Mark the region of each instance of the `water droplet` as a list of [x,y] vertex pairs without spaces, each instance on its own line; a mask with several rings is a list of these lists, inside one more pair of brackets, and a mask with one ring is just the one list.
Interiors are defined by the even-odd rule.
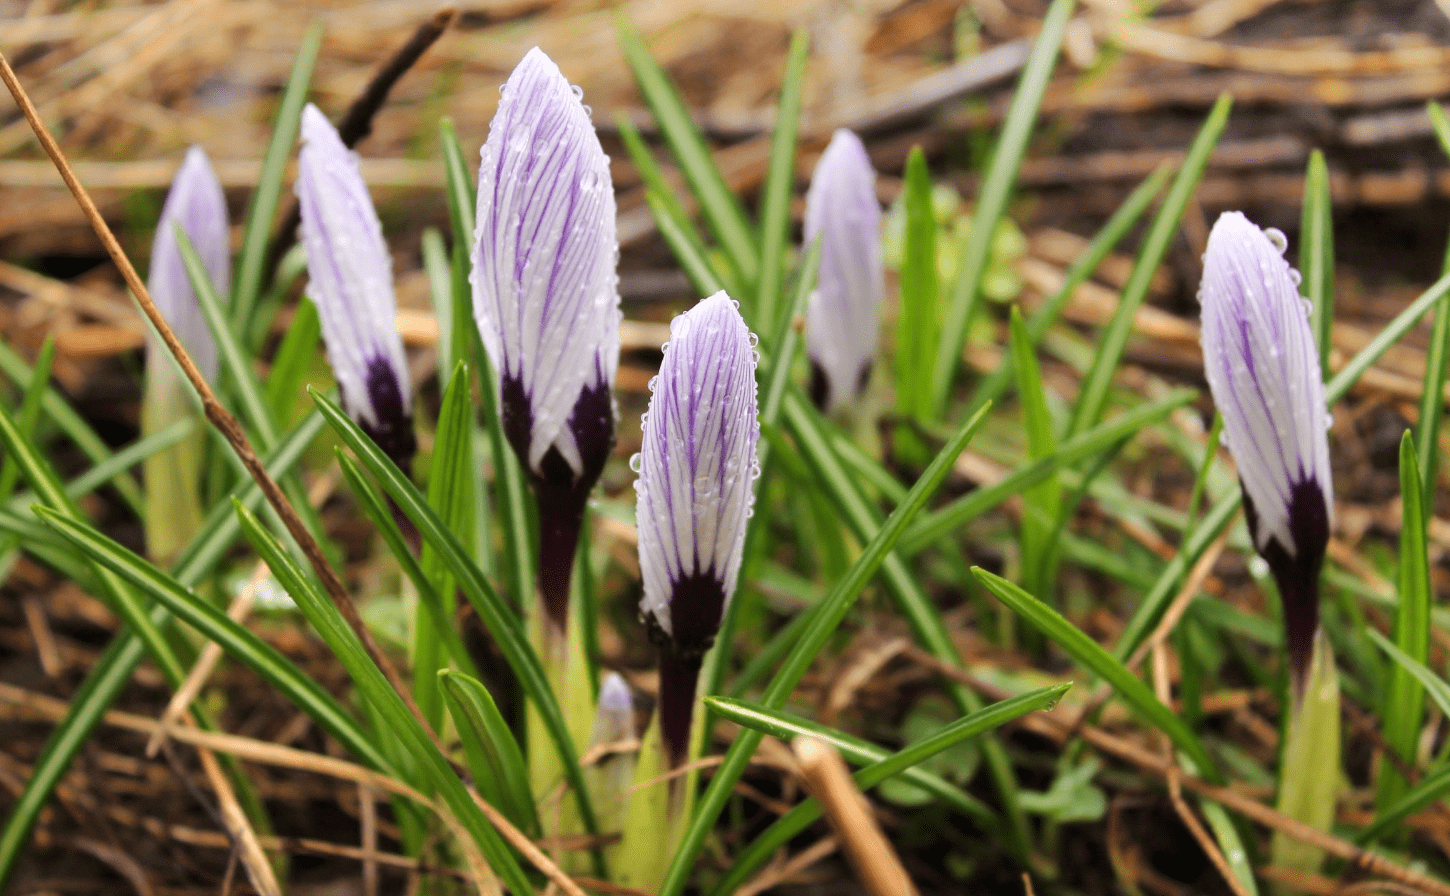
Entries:
[[1302,276],[1298,270],[1291,267],[1289,270],[1289,276],[1292,283],[1297,287],[1301,285],[1302,281]]
[[628,465],[631,470],[637,474],[641,473],[643,464],[642,453],[636,452],[628,459]]
[[1283,232],[1275,228],[1267,228],[1263,232],[1270,242],[1281,256],[1287,251],[1287,239]]

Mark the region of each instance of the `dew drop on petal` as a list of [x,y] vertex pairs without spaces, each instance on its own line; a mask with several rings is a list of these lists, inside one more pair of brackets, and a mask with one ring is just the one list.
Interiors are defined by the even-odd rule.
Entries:
[[642,471],[643,462],[642,453],[636,452],[628,459],[628,465],[631,470],[637,474]]
[[1276,228],[1267,228],[1263,232],[1270,242],[1282,256],[1287,250],[1287,239],[1283,232]]

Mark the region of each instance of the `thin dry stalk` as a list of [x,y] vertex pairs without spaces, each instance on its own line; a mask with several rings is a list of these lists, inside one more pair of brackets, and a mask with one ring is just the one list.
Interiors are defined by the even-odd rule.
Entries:
[[[230,782],[212,751],[204,748],[197,751],[203,770],[216,795],[221,817],[229,835],[235,843],[238,855],[253,885],[261,896],[282,896],[282,888],[251,824],[237,799]],[[188,716],[183,718],[183,724],[190,728],[195,728],[195,722]]]
[[201,399],[206,419],[222,434],[302,550],[329,597],[401,699],[442,752],[446,753],[390,660],[383,654],[322,550],[256,454],[234,416],[220,402],[156,306],[145,285],[83,185],[78,180],[60,148],[39,115],[5,55],[0,52],[0,76],[114,263],[137,301]]
[[377,802],[375,792],[364,784],[358,784],[358,791],[360,825],[361,829],[360,844],[363,855],[362,879],[364,896],[378,896],[377,829]]
[[869,807],[835,748],[818,738],[802,735],[791,741],[807,786],[816,799],[855,871],[867,890],[876,896],[916,896],[917,891],[896,853],[884,835]]
[[838,844],[834,837],[825,837],[777,867],[768,868],[737,890],[734,896],[758,896],[801,873],[837,850]]

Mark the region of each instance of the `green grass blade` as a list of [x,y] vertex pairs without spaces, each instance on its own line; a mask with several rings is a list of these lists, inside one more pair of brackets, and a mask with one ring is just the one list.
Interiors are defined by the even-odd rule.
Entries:
[[[145,652],[145,644],[135,632],[125,628],[110,644],[72,697],[66,715],[51,732],[36,759],[23,791],[16,799],[0,834],[0,891],[27,843],[32,827],[53,790],[104,715],[130,681]],[[240,528],[230,506],[223,502],[210,512],[199,533],[172,570],[177,581],[187,588],[200,582],[229,548]],[[321,416],[312,412],[263,462],[275,479],[287,473],[322,427]],[[262,495],[255,482],[248,481],[239,489],[238,498],[246,506],[256,506]],[[151,609],[150,622],[159,628],[170,622],[170,612],[160,605]]]
[[[1088,279],[1138,221],[1161,190],[1173,168],[1165,162],[1137,187],[1115,211],[1066,272],[1063,285],[1032,315],[1027,324],[1028,334],[1035,349],[1080,286]],[[968,406],[974,409],[987,401],[997,401],[1012,385],[1011,365],[1009,356],[1004,358],[996,371],[978,385]]]
[[445,648],[446,655],[452,658],[464,671],[476,678],[479,674],[438,593],[418,562],[383,498],[366,478],[357,463],[339,449],[336,453],[342,473],[365,515],[369,518],[391,553],[397,559],[402,570],[417,590],[419,604],[427,621],[433,628],[435,637]]
[[1331,406],[1346,395],[1364,373],[1377,362],[1380,357],[1419,323],[1422,317],[1450,292],[1450,274],[1445,274],[1394,318],[1331,379],[1326,384],[1326,400]]
[[[1416,438],[1419,451],[1420,476],[1428,500],[1435,490],[1441,421],[1443,417],[1445,384],[1447,372],[1450,368],[1450,302],[1441,301],[1437,303],[1426,361],[1426,368]],[[1428,105],[1433,129],[1443,151],[1450,156],[1450,122],[1439,104],[1431,101]],[[1450,248],[1447,249],[1441,273],[1450,273]]]
[[[924,153],[915,146],[908,157],[904,176],[903,198],[906,220],[900,281],[901,307],[897,330],[896,373],[896,410],[901,417],[922,422],[933,420],[938,416],[930,388],[938,345],[942,334],[941,289],[937,270],[936,225],[931,182]],[[910,445],[915,439],[915,435],[906,430]]]
[[963,253],[952,296],[947,305],[929,388],[928,405],[937,417],[945,410],[954,377],[959,368],[969,326],[980,295],[981,281],[988,268],[993,240],[1014,184],[1075,5],[1075,0],[1052,0],[1005,117],[972,214],[972,225]]
[[178,224],[175,229],[178,246],[191,286],[217,346],[221,367],[226,372],[230,390],[238,400],[244,421],[250,428],[260,450],[269,450],[277,439],[276,427],[250,362],[234,334],[206,267],[182,227]]
[[293,319],[276,351],[265,383],[264,402],[271,419],[280,423],[289,420],[316,358],[321,338],[320,318],[315,304],[310,299],[298,302]]
[[1426,777],[1406,792],[1397,802],[1376,811],[1374,822],[1356,835],[1353,841],[1361,845],[1373,843],[1396,831],[1404,820],[1436,804],[1450,796],[1450,767],[1445,767]]
[[491,867],[507,887],[518,894],[534,892],[513,854],[481,812],[446,759],[371,658],[336,606],[323,594],[256,517],[238,503],[234,506],[244,534],[356,684],[361,699],[366,701],[415,758],[431,784],[466,831],[473,837]]
[[[461,360],[455,367],[445,389],[437,421],[427,495],[429,505],[464,545],[473,543],[473,490],[475,477],[473,469],[471,381],[467,367]],[[432,625],[414,625],[414,683],[417,702],[434,729],[441,730],[443,708],[437,672],[446,666],[447,656],[437,636],[439,626],[451,628],[454,602],[454,578],[431,545],[424,545],[421,552],[421,565],[440,604],[442,619]]]
[[646,194],[646,201],[657,224],[661,235],[675,256],[682,270],[690,280],[693,288],[703,296],[710,296],[724,288],[733,298],[741,292],[737,287],[729,284],[729,278],[716,271],[710,261],[708,251],[695,234],[687,221],[682,223],[669,214],[668,205],[651,189]]
[[[943,727],[940,731],[894,754],[853,737],[806,720],[739,701],[707,697],[707,701],[718,713],[743,726],[784,740],[804,734],[820,738],[835,746],[846,760],[865,766],[854,774],[856,785],[864,791],[897,774],[940,798],[952,795],[948,805],[967,815],[980,818],[977,801],[934,775],[916,768],[921,762],[959,743],[991,731],[1030,712],[1048,709],[1071,687],[1070,683],[1037,690],[981,709]],[[820,817],[819,805],[811,798],[790,810],[751,842],[737,858],[725,877],[711,890],[712,896],[728,896],[776,853]],[[972,802],[962,803],[956,796],[965,796]]]
[[1147,685],[1099,645],[1057,612],[1013,584],[978,567],[971,570],[979,582],[1023,619],[1033,625],[1076,661],[1110,684],[1127,703],[1155,728],[1167,736],[1175,746],[1190,758],[1207,780],[1220,784],[1223,780],[1214,762],[1193,733],[1173,711],[1159,702]]
[[[1062,502],[1062,486],[1056,478],[1049,477],[1023,491],[1023,512],[1021,526],[1021,565],[1028,592],[1041,595],[1051,604],[1052,598],[1047,593],[1048,586],[1055,578],[1050,560],[1054,556],[1053,542],[1058,518],[1066,519]],[[1017,391],[1021,402],[1028,458],[1037,460],[1050,455],[1056,446],[1053,424],[1041,375],[1026,326],[1018,308],[1013,306],[1009,320],[1010,352],[1018,386]]]
[[[112,453],[109,447],[71,406],[59,392],[52,388],[47,388],[41,400],[44,412],[94,465],[108,461]],[[0,372],[22,389],[32,380],[33,368],[9,345],[0,340]],[[140,518],[145,518],[145,498],[134,477],[127,473],[117,477],[113,484],[125,503]]]
[[516,740],[485,686],[474,677],[445,670],[438,673],[441,690],[469,759],[469,766],[477,785],[485,795],[494,794],[493,803],[521,829],[527,832],[538,832],[539,824],[528,785],[527,769]]
[[1134,433],[1167,417],[1171,412],[1193,400],[1195,392],[1181,391],[1131,410],[1076,436],[1062,441],[1053,452],[1018,469],[997,483],[980,488],[919,520],[902,540],[901,551],[908,555],[916,553],[939,539],[947,536],[1003,501],[1050,477],[1059,470],[1100,454]]
[[1311,326],[1319,351],[1323,376],[1330,376],[1329,361],[1333,315],[1333,234],[1332,203],[1327,166],[1322,151],[1315,148],[1311,155],[1306,172],[1301,222],[1300,253],[1301,292],[1311,303]]
[[232,619],[224,612],[178,583],[175,579],[89,526],[47,509],[38,509],[40,519],[86,554],[171,611],[174,615],[220,646],[230,656],[254,670],[358,758],[376,769],[387,770],[383,757],[353,717],[324,688],[272,646]]
[[[761,703],[768,709],[779,709],[882,564],[910,522],[943,481],[953,462],[970,440],[983,418],[983,412],[977,413],[953,436],[884,524],[873,535],[847,573],[811,612],[811,621],[767,689]],[[660,896],[678,896],[682,891],[716,819],[763,736],[756,732],[746,732],[734,741],[699,801],[661,888]]]
[[666,73],[649,51],[641,34],[622,13],[614,18],[624,54],[638,85],[700,206],[703,215],[742,281],[748,284],[757,281],[760,262],[749,222],[738,200],[725,182],[708,146]]
[[144,438],[139,439],[112,455],[107,459],[91,467],[65,485],[65,491],[71,499],[77,500],[107,483],[112,482],[146,458],[190,435],[200,423],[193,418],[179,420]]
[[1117,310],[1099,340],[1098,348],[1083,382],[1067,431],[1070,438],[1099,422],[1106,407],[1112,379],[1126,348],[1135,314],[1146,298],[1151,282],[1179,228],[1179,222],[1226,124],[1232,103],[1226,93],[1220,97],[1195,139],[1145,239],[1129,278],[1121,293]]
[[761,218],[760,272],[754,311],[755,326],[760,329],[772,328],[777,320],[782,289],[783,262],[790,225],[790,205],[794,182],[794,165],[802,102],[809,38],[805,31],[797,30],[792,36],[786,59],[785,71],[772,138],[771,154],[763,191]]
[[1450,683],[1436,674],[1426,665],[1407,654],[1376,630],[1370,628],[1365,630],[1369,640],[1386,653],[1397,664],[1402,667],[1424,687],[1427,695],[1445,715],[1450,716]]
[[433,546],[443,559],[518,678],[524,692],[538,710],[588,830],[597,833],[597,823],[567,726],[539,659],[528,643],[516,612],[497,593],[466,554],[458,540],[432,510],[416,488],[336,404],[314,391],[313,396],[322,415],[408,518],[412,520],[425,542]]
[[[1421,665],[1428,661],[1432,593],[1430,585],[1425,498],[1418,472],[1418,460],[1413,439],[1408,430],[1403,436],[1400,448],[1400,473],[1402,496],[1402,520],[1398,580],[1398,597],[1393,626],[1393,639],[1400,652]],[[1380,727],[1387,747],[1395,752],[1406,766],[1413,768],[1424,714],[1425,687],[1404,665],[1397,664],[1390,669]],[[1382,809],[1395,804],[1403,795],[1409,785],[1395,762],[1385,761],[1380,766],[1376,792],[1376,807]]]
[[298,51],[282,98],[257,185],[250,198],[232,292],[231,317],[236,332],[245,332],[261,291],[272,225],[279,204],[285,171],[300,128],[300,116],[323,37],[322,23],[314,23],[309,29]]
[[[24,388],[21,405],[16,416],[17,427],[22,438],[28,442],[33,440],[41,408],[41,403],[48,386],[55,350],[55,341],[52,335],[47,334],[28,383]],[[13,494],[20,477],[20,469],[15,458],[7,454],[0,466],[0,501],[8,501]]]

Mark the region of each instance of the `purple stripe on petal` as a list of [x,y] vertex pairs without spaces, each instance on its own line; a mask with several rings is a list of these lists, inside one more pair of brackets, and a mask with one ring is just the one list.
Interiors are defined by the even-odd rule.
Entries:
[[885,289],[881,242],[881,213],[875,190],[875,173],[863,145],[852,131],[837,130],[816,168],[807,194],[803,238],[808,247],[819,235],[822,245],[817,288],[809,300],[806,315],[806,348],[813,367],[813,397],[818,405],[830,411],[859,399],[875,355],[878,329],[877,320]]
[[577,477],[593,464],[584,456],[569,423],[582,390],[601,383],[611,390],[619,351],[615,205],[608,163],[579,95],[545,53],[535,48],[527,54],[508,79],[481,155],[472,272],[474,311],[484,345],[503,383],[512,379],[527,411],[528,434],[510,438],[526,467],[539,476],[548,452],[555,450]]
[[[184,267],[175,230],[179,226],[186,234],[202,261],[219,296],[226,298],[230,288],[230,250],[228,217],[225,196],[204,152],[200,147],[194,146],[189,149],[166,198],[154,238],[147,288],[161,313],[207,380],[214,380],[217,369],[217,350]],[[161,347],[152,345],[147,354]]]
[[412,445],[410,382],[398,323],[389,254],[374,206],[358,168],[356,156],[342,142],[335,129],[311,103],[303,110],[299,175],[296,188],[301,216],[301,236],[307,255],[309,278],[307,293],[317,306],[328,356],[349,415],[372,434],[389,440],[395,451],[407,450],[410,461]]
[[[652,382],[652,394],[645,420],[636,485],[641,574],[644,580],[643,614],[681,650],[702,652],[706,649],[737,581],[746,523],[753,503],[753,483],[758,471],[756,448],[759,432],[756,403],[754,340],[733,301],[721,291],[671,322],[671,339],[658,375]],[[718,585],[719,601],[698,601],[700,576]]]

